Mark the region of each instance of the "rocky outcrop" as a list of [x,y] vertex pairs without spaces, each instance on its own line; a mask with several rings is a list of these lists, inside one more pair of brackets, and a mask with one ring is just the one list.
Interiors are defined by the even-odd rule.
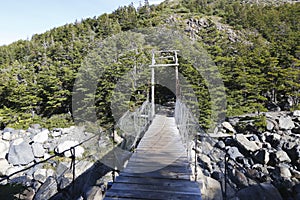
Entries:
[[[95,161],[100,160],[101,154],[109,149],[107,145],[99,147],[101,143],[109,144],[110,137],[105,137],[101,138],[97,137],[92,133],[86,132],[84,127],[56,128],[52,130],[45,129],[36,123],[26,130],[16,130],[12,128],[6,128],[0,132],[0,179],[10,176],[9,183],[14,183],[23,185],[28,187],[24,193],[18,195],[23,198],[41,200],[50,198],[66,188],[72,183],[73,178],[72,159],[72,153],[70,150],[73,146],[75,150],[75,177],[76,179],[84,175],[87,170],[93,169],[97,171],[89,171],[88,176],[93,176],[98,179],[88,185],[78,193],[78,197],[83,196],[87,199],[92,199],[92,196],[99,195],[99,184],[103,182],[98,180],[102,176],[104,172],[107,173],[108,167],[103,170],[93,167]],[[50,157],[53,157],[49,161],[36,164]],[[5,184],[8,182],[3,180],[0,184]],[[90,138],[96,138],[92,140],[86,140]],[[89,177],[84,177],[85,180]],[[101,193],[103,188],[100,189]],[[80,184],[86,184],[82,182]],[[101,173],[96,172],[101,171]]]
[[[198,147],[196,148],[198,153],[198,165],[200,166],[203,175],[214,179],[220,183],[225,189],[225,181],[226,179],[227,199],[274,199],[297,199],[300,193],[294,189],[299,187],[300,181],[300,135],[298,131],[300,128],[300,118],[299,120],[300,111],[293,112],[275,112],[263,113],[259,116],[256,114],[252,114],[229,118],[227,122],[224,122],[217,127],[213,134],[213,138],[208,135],[199,136]],[[225,165],[227,177],[225,179]]]

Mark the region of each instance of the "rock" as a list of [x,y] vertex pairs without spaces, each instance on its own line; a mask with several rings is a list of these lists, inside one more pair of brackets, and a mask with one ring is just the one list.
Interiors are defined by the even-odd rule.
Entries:
[[248,151],[249,151],[253,152],[259,150],[260,148],[256,143],[256,142],[248,140],[247,137],[242,134],[237,134],[236,136],[236,140],[240,146],[244,148]]
[[113,136],[114,142],[118,144],[120,144],[123,140],[123,138],[118,135],[116,130],[115,132],[114,130]]
[[47,141],[48,139],[48,134],[50,133],[48,129],[46,129],[42,131],[37,134],[33,137],[33,142],[38,143],[43,143]]
[[42,131],[40,129],[36,129],[29,127],[27,130],[28,133],[35,134],[37,134]]
[[204,176],[201,176],[200,175],[198,183],[199,182],[201,192],[202,200],[220,199],[223,199],[222,194],[221,186],[219,182],[216,180],[212,178]]
[[280,175],[281,177],[286,178],[291,178],[292,174],[291,176],[291,173],[289,169],[290,167],[286,165],[280,165],[279,167]]
[[[6,172],[7,175],[10,175],[24,169],[24,167],[20,166],[13,166],[9,168],[8,168]],[[20,173],[15,174],[20,176],[23,174]]]
[[266,164],[268,163],[270,158],[269,156],[270,156],[269,152],[265,149],[261,149],[254,153],[254,159],[258,161],[258,162],[262,164]]
[[9,143],[5,141],[0,140],[0,159],[2,159],[6,158],[6,156],[9,150]]
[[248,181],[245,175],[240,171],[236,169],[232,169],[234,170],[229,171],[229,176],[232,181],[236,184],[238,188],[243,188],[249,186]]
[[17,165],[26,165],[33,161],[34,160],[34,156],[32,150],[32,149],[29,143],[25,141],[23,141],[23,142],[19,144],[18,142],[11,145],[9,150],[8,157],[8,161],[10,164]]
[[52,137],[58,137],[62,135],[62,133],[61,129],[53,129],[53,131],[51,133]]
[[41,129],[41,125],[39,124],[34,124],[30,125],[30,128],[38,130],[39,129]]
[[227,152],[229,156],[231,159],[235,160],[239,157],[244,157],[244,155],[242,155],[239,151],[237,147],[229,147],[227,150]]
[[59,162],[59,163],[56,169],[56,173],[57,177],[62,176],[68,169],[69,171],[69,168],[70,164],[65,162]]
[[282,198],[279,192],[278,191],[272,184],[268,183],[262,183],[260,184],[251,186],[238,191],[236,195],[238,199],[245,200],[262,200],[260,199],[269,200],[282,200]]
[[275,153],[276,159],[280,162],[286,162],[290,163],[291,161],[291,160],[286,152],[282,150],[280,150]]
[[21,200],[29,200],[34,199],[35,191],[33,188],[29,187],[30,188],[26,188],[26,190],[25,190],[20,194],[18,194],[18,199]]
[[217,147],[221,149],[225,149],[226,146],[224,142],[220,140],[220,142],[219,140],[217,144],[216,145]]
[[204,169],[208,169],[210,172],[212,169],[211,160],[207,155],[203,154],[199,154],[198,156],[200,160],[199,165]]
[[225,129],[233,133],[237,133],[236,132],[235,130],[229,122],[223,122],[222,125]]
[[268,131],[272,131],[274,128],[275,127],[274,122],[269,119],[267,119],[266,123],[267,121],[267,126],[266,127]]
[[0,176],[2,176],[6,175],[6,171],[11,167],[7,161],[6,159],[0,159]]
[[40,143],[33,143],[32,146],[32,150],[35,157],[39,158],[43,158],[45,153],[45,149],[44,149],[42,144]]
[[279,128],[285,130],[289,130],[295,128],[295,126],[294,122],[293,122],[291,117],[288,116],[286,117],[281,116],[279,119]]
[[75,171],[76,177],[80,176],[80,175],[93,166],[93,163],[88,161],[83,161],[79,162],[76,166]]
[[4,127],[3,133],[8,132],[12,132],[16,129],[8,127],[7,127],[5,129]]
[[294,111],[293,112],[293,117],[300,117],[300,110],[296,110]]
[[39,200],[45,199],[49,199],[53,196],[58,192],[57,189],[57,183],[54,177],[48,177],[44,183],[39,189],[36,194],[34,199]]
[[84,199],[89,200],[101,200],[103,199],[102,188],[97,186],[93,186],[89,188],[88,188],[86,192],[85,191]]
[[70,148],[75,146],[75,153],[75,157],[79,157],[78,158],[82,157],[82,156],[84,152],[84,148],[80,146],[77,146],[76,145],[80,144],[79,143],[78,141],[66,141],[60,144],[55,148],[55,152],[59,154],[65,151],[66,151],[63,156],[70,157],[71,157],[71,151],[67,151],[66,150],[70,149]]
[[40,182],[44,183],[46,181],[47,175],[47,169],[42,169],[40,168],[36,170],[33,175],[34,179]]
[[8,141],[12,140],[11,139],[11,132],[4,132],[2,135],[2,139]]

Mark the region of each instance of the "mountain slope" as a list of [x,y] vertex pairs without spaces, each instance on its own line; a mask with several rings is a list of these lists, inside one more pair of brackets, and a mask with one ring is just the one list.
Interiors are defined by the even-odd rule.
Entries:
[[[183,0],[181,1],[166,1],[156,6],[144,5],[136,10],[132,5],[121,7],[112,13],[55,28],[42,34],[34,35],[30,41],[18,41],[10,45],[0,47],[0,69],[2,75],[0,79],[0,119],[1,127],[10,126],[23,127],[33,123],[41,123],[46,127],[65,126],[72,124],[72,95],[73,85],[79,68],[86,55],[103,40],[111,35],[137,28],[143,28],[159,26],[177,27],[199,43],[208,51],[221,73],[226,88],[228,105],[227,110],[227,115],[235,115],[252,112],[258,112],[273,109],[299,109],[300,92],[299,70],[300,48],[299,40],[300,32],[300,3],[272,5],[250,4],[246,3],[242,4],[238,1],[213,0]],[[119,70],[109,69],[111,74],[109,79],[103,81],[97,97],[97,115],[101,124],[113,123],[109,102],[111,93],[119,75],[133,66],[128,64],[119,66]],[[207,90],[200,78],[189,71],[193,67],[187,62],[184,68],[180,68],[181,73],[185,75],[194,86],[195,92],[198,96],[199,106],[202,112],[199,118],[201,125],[206,128],[210,121],[210,100],[207,96]]]

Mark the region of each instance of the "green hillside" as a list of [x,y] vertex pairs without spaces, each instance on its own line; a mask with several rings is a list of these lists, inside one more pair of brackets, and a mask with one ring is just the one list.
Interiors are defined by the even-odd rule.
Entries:
[[[180,1],[168,1],[156,6],[146,3],[137,9],[132,5],[121,7],[112,13],[103,15],[55,28],[42,34],[36,34],[28,41],[21,40],[7,46],[0,46],[0,126],[26,127],[33,123],[39,123],[46,127],[60,127],[67,126],[73,123],[72,108],[72,96],[73,86],[79,69],[86,55],[95,48],[105,39],[115,34],[138,28],[146,28],[159,26],[174,27],[184,32],[207,50],[221,73],[226,89],[227,108],[226,112],[228,116],[279,109],[284,110],[300,109],[300,3],[279,3],[275,4],[261,3],[245,3],[235,0],[182,0]],[[133,68],[132,57],[142,63],[148,63],[152,60],[144,49],[133,54],[126,54],[122,62],[118,62],[115,66],[107,66],[107,77],[100,81],[96,96],[97,115],[100,125],[113,123],[109,102],[111,102],[111,93],[122,74]],[[204,82],[198,74],[193,72],[193,67],[189,62],[181,58],[180,72],[186,76],[198,97],[198,105],[201,111],[199,118],[200,124],[206,128],[210,122],[209,116],[211,111],[207,88]],[[145,87],[139,90],[147,90]]]

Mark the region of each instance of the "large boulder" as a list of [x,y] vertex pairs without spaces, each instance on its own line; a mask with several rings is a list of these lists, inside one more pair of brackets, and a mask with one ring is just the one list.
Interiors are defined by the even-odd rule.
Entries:
[[293,122],[291,117],[287,116],[286,117],[282,116],[279,118],[279,128],[285,130],[290,130],[294,128],[295,128],[295,126],[294,122]]
[[9,150],[9,142],[4,141],[0,140],[0,159],[5,158],[6,158],[6,156]]
[[267,183],[262,183],[260,184],[251,186],[238,191],[236,195],[238,199],[245,200],[258,200],[262,199],[267,200],[282,200],[282,198],[280,194],[276,188],[271,184]]
[[50,178],[49,176],[41,187],[40,187],[35,196],[35,199],[40,200],[45,199],[49,199],[53,196],[58,192],[57,188],[58,188],[56,179],[50,176]]
[[34,155],[32,151],[31,145],[27,142],[25,141],[21,141],[23,142],[19,143],[21,140],[12,144],[10,147],[8,155],[8,162],[14,165],[26,165],[33,161],[34,159]]
[[227,131],[234,133],[236,133],[236,131],[233,127],[229,122],[223,122],[222,125]]
[[229,147],[227,150],[227,152],[229,156],[231,159],[236,160],[236,158],[240,157],[244,157],[244,155],[240,153],[237,147]]
[[280,150],[275,153],[276,159],[280,162],[286,162],[290,163],[291,161],[291,160],[286,152],[282,150]]
[[293,116],[296,117],[300,117],[300,110],[296,110],[293,112]]
[[247,151],[254,152],[260,149],[260,148],[256,143],[256,142],[248,140],[246,136],[242,134],[237,134],[236,136],[236,140],[240,146],[246,149]]
[[45,149],[44,149],[42,144],[40,143],[33,143],[32,146],[32,150],[35,157],[40,158],[44,157],[45,151]]
[[71,151],[65,151],[67,150],[73,148],[71,147],[75,147],[75,157],[80,157],[78,158],[82,157],[82,156],[84,152],[84,148],[80,146],[76,146],[80,143],[77,141],[64,141],[64,142],[59,144],[55,149],[55,152],[59,154],[63,153],[64,151],[64,156],[69,157],[71,157],[72,156]]
[[6,159],[0,159],[0,176],[6,175],[6,171],[11,167],[9,164]]
[[200,188],[201,192],[202,200],[222,199],[223,199],[222,194],[221,186],[219,182],[216,180],[212,178],[205,176],[201,176],[200,180],[197,182],[200,182]]
[[48,134],[50,133],[48,129],[44,129],[44,130],[35,135],[32,140],[34,141],[32,142],[39,143],[43,143],[47,141],[48,139]]

